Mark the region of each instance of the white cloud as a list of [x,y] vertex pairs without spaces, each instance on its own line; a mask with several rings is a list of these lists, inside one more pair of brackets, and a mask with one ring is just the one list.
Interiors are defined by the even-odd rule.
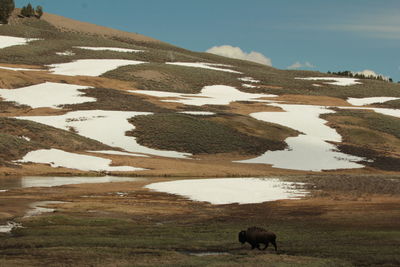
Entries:
[[382,76],[385,81],[389,80],[389,77],[381,74],[376,73],[375,71],[366,69],[366,70],[355,72],[352,73],[355,74],[360,74],[364,75],[368,77],[375,77]]
[[315,68],[316,66],[307,61],[305,63],[301,63],[298,61],[296,62],[286,68],[288,69],[292,69],[307,68]]
[[215,46],[207,50],[206,52],[214,54],[231,58],[246,60],[266,65],[271,66],[272,66],[272,62],[270,58],[268,58],[261,53],[253,51],[249,53],[244,52],[240,47],[235,47],[228,45],[224,45],[220,46]]

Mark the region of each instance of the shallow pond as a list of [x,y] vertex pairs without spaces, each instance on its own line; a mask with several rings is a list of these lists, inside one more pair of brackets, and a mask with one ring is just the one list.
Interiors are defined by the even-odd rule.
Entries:
[[0,179],[0,190],[6,190],[19,188],[40,187],[52,187],[57,186],[77,184],[94,183],[101,183],[124,182],[130,182],[143,180],[145,178],[121,177],[108,176],[98,177],[46,177],[30,176],[25,177],[17,178],[6,178]]

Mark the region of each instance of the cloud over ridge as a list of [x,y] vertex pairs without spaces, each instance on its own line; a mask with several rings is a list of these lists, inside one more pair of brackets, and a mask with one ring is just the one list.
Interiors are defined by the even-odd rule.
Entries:
[[230,45],[223,45],[221,46],[215,46],[207,50],[206,52],[214,54],[231,58],[246,60],[258,63],[269,66],[272,66],[272,62],[271,59],[265,56],[261,53],[254,51],[252,51],[249,53],[244,52],[240,47],[234,47]]

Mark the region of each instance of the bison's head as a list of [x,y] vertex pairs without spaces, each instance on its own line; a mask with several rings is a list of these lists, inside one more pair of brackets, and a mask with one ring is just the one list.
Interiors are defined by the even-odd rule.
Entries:
[[242,230],[244,231],[239,232],[238,238],[239,236],[239,243],[240,241],[243,245],[246,241],[246,231]]

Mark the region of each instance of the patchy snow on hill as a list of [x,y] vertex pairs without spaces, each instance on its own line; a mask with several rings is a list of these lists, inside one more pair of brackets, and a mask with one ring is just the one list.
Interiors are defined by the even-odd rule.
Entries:
[[109,51],[122,52],[135,53],[139,52],[143,52],[143,50],[128,49],[124,48],[108,47],[95,47],[79,46],[74,47],[76,48],[89,50],[98,51]]
[[145,169],[128,166],[109,166],[112,162],[111,160],[98,157],[90,156],[67,152],[62,150],[54,149],[42,149],[27,153],[21,160],[15,162],[24,163],[30,162],[37,163],[49,164],[53,167],[63,167],[72,169],[76,169],[84,171],[139,171]]
[[132,153],[119,151],[109,150],[100,150],[96,151],[88,151],[86,152],[97,153],[103,154],[116,155],[128,156],[143,157],[149,157],[149,156],[141,154]]
[[38,40],[40,39],[29,38],[31,39],[26,38],[16,37],[6,36],[0,35],[0,49],[13,46],[19,45],[23,45],[27,44],[32,41]]
[[41,84],[15,89],[0,89],[0,96],[8,101],[13,101],[19,104],[27,105],[33,108],[49,107],[56,108],[60,105],[71,104],[76,104],[88,102],[95,102],[96,98],[82,96],[83,93],[78,90],[91,88],[83,86],[59,83],[46,82]]
[[355,162],[365,160],[362,158],[338,152],[335,146],[327,141],[336,142],[341,142],[342,138],[334,129],[327,126],[327,122],[319,117],[321,114],[334,113],[333,111],[320,106],[301,105],[271,104],[281,108],[286,112],[262,112],[250,114],[253,117],[259,120],[279,124],[303,132],[298,137],[288,137],[285,141],[290,148],[279,151],[268,151],[259,157],[247,160],[239,161],[243,163],[257,163],[272,164],[272,166],[277,168],[292,169],[310,171],[317,171],[338,169],[363,168],[364,166]]
[[107,72],[115,69],[122,66],[129,65],[134,65],[146,63],[142,61],[129,60],[119,59],[83,59],[67,63],[53,64],[49,65],[50,71],[54,74],[73,76],[99,76]]
[[66,50],[68,51],[60,52],[56,52],[57,55],[62,56],[72,56],[77,55],[72,51]]
[[228,72],[232,73],[243,74],[240,72],[229,69],[221,68],[219,67],[230,67],[232,66],[221,64],[206,63],[198,62],[191,63],[189,62],[167,62],[166,64],[176,65],[178,66],[191,67],[208,69],[212,70]]
[[332,81],[330,82],[325,82],[326,84],[330,84],[340,86],[347,86],[359,84],[363,84],[362,83],[357,81],[359,81],[359,79],[351,78],[330,77],[314,77],[300,78],[298,77],[294,79],[308,80],[327,81]]
[[388,101],[400,99],[399,97],[369,97],[365,98],[349,98],[348,97],[347,102],[355,106],[360,106],[372,104],[377,103],[383,103]]
[[141,115],[148,115],[153,113],[143,112],[115,111],[91,110],[86,111],[78,111],[70,112],[66,114],[58,116],[38,116],[16,117],[18,119],[24,119],[33,121],[66,130],[70,130],[72,129],[80,135],[96,140],[110,146],[121,148],[129,152],[149,154],[159,156],[166,157],[183,158],[191,155],[189,154],[172,151],[152,149],[141,145],[136,142],[136,138],[131,136],[126,136],[126,133],[135,129],[133,125],[128,122],[128,119]]
[[166,97],[177,98],[179,99],[165,99],[160,101],[167,102],[172,102],[181,103],[187,105],[199,106],[208,105],[227,105],[231,103],[231,102],[240,101],[271,102],[267,100],[262,100],[259,98],[268,97],[276,97],[276,95],[264,94],[258,94],[248,93],[242,92],[231,86],[221,85],[214,85],[212,86],[205,86],[199,94],[185,94],[166,92],[159,91],[141,90],[129,91],[134,93],[143,94],[165,98]]
[[162,182],[150,184],[144,187],[156,191],[180,195],[195,201],[203,201],[218,205],[235,203],[244,204],[259,203],[284,199],[298,199],[307,195],[307,191],[295,188],[296,185],[303,185],[299,183],[284,182],[277,179],[240,178],[239,178],[223,178],[219,179],[202,179],[180,180],[166,182]]
[[18,223],[12,222],[6,222],[8,223],[4,225],[0,225],[0,233],[9,233],[15,228],[20,228],[22,225]]
[[372,110],[377,113],[379,113],[385,115],[396,117],[400,118],[400,109],[396,109],[380,108],[376,108],[358,107],[339,107],[337,108],[346,109],[351,109],[368,110]]

